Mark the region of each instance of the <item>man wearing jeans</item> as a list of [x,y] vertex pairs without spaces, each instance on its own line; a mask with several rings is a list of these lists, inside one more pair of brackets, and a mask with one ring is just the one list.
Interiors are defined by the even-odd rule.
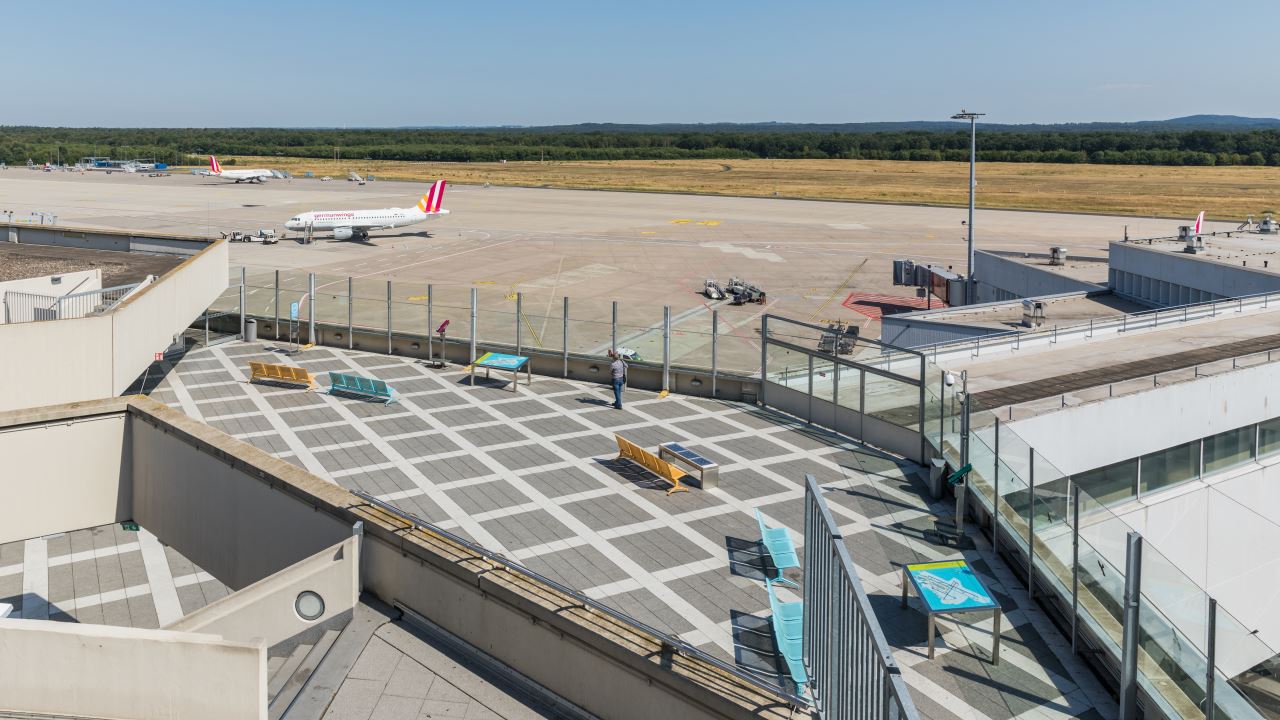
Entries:
[[622,409],[622,391],[625,383],[627,366],[619,354],[614,350],[610,350],[609,355],[614,360],[611,364],[611,377],[615,400],[613,407],[616,409]]

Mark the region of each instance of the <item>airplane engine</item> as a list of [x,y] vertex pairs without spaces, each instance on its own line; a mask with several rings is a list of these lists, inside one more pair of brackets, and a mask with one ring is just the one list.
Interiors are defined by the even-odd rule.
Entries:
[[337,240],[350,240],[353,236],[353,230],[349,227],[339,227],[334,229],[334,238]]

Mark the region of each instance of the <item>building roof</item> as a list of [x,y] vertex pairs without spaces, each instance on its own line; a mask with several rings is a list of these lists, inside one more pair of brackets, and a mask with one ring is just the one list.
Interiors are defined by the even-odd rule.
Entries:
[[186,259],[178,256],[43,245],[0,243],[0,282],[95,269],[101,269],[103,286],[112,287],[140,282],[148,275],[163,275]]

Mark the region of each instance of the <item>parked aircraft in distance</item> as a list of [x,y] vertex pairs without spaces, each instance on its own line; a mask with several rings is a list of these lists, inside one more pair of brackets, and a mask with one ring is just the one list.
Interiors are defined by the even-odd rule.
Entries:
[[355,182],[359,185],[364,185],[366,180],[354,171],[350,171],[347,180],[350,182]]
[[237,183],[244,182],[265,182],[268,178],[279,177],[275,172],[265,169],[246,169],[224,170],[214,155],[209,155],[210,169],[205,174],[211,176],[233,180]]
[[449,214],[449,210],[441,208],[446,184],[446,180],[437,180],[413,208],[391,208],[363,210],[313,211],[294,216],[285,223],[285,227],[292,231],[332,231],[336,240],[367,239],[369,231],[413,225],[424,221],[430,217]]

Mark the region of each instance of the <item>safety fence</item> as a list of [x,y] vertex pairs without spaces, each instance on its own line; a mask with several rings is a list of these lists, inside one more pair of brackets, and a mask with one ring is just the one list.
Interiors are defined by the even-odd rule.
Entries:
[[[1108,507],[1116,500],[1096,485],[1086,489],[1027,443],[991,410],[969,406],[961,383],[948,384],[945,372],[929,363],[926,389],[932,417],[925,430],[929,442],[952,468],[972,467],[963,484],[955,488],[990,519],[992,546],[1023,568],[1030,593],[1055,608],[1070,626],[1072,649],[1100,657],[1119,683],[1122,702],[1141,696],[1147,716],[1239,718],[1262,717],[1237,679],[1252,668],[1265,675],[1265,664],[1278,654],[1217,603],[1180,566],[1132,533],[1132,527]],[[1133,717],[1125,707],[1121,707],[1121,718]]]
[[925,360],[920,353],[860,337],[841,328],[822,326],[768,314],[761,318],[761,365],[764,369],[760,403],[849,436],[898,453],[922,463],[928,459],[924,435],[927,412],[924,376]]
[[603,357],[614,347],[629,361],[662,368],[665,389],[671,371],[688,370],[716,376],[758,377],[757,306],[701,305],[672,314],[670,306],[622,301],[578,300],[557,294],[552,287],[521,290],[454,285],[414,284],[355,277],[339,277],[278,270],[261,271],[238,268],[233,270],[228,289],[209,311],[226,312],[272,324],[265,337],[288,340],[291,326],[299,330],[300,341],[316,340],[315,327],[345,328],[341,338],[353,349],[358,335],[384,335],[389,350],[396,336],[423,337],[428,342],[464,343],[470,346],[470,358],[496,347],[530,353],[562,355],[567,366],[570,356]]
[[78,318],[110,311],[141,283],[126,285],[59,296],[53,296],[15,291],[6,291],[3,296],[6,323],[15,323]]
[[825,720],[864,718],[868,720],[915,720],[919,716],[842,537],[814,476],[805,474],[805,528],[803,654],[819,716]]
[[1060,326],[1056,325],[1032,331],[1009,331],[915,347],[913,349],[924,354],[932,362],[955,360],[1050,347],[1060,342],[1087,340],[1167,327],[1229,314],[1268,311],[1274,302],[1280,307],[1280,293],[1263,293],[1190,304],[1158,308],[1146,311],[1091,319],[1086,322]]

